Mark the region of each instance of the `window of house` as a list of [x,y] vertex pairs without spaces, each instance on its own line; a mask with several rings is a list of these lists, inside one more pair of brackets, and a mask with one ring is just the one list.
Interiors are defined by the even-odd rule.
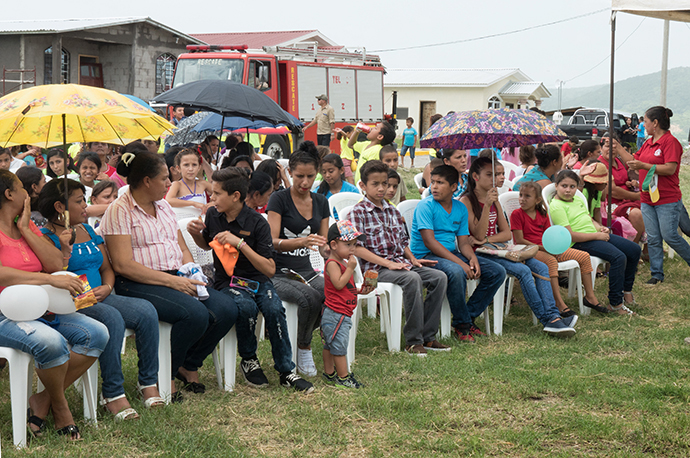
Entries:
[[156,76],[155,87],[156,94],[159,94],[172,88],[174,69],[176,57],[168,52],[157,57],[156,62]]
[[501,108],[501,100],[496,96],[492,96],[488,101],[488,108],[491,109],[496,109]]
[[62,48],[61,59],[61,75],[60,79],[54,81],[52,73],[52,46],[44,50],[44,84],[52,84],[69,83],[70,65],[70,53],[64,48]]

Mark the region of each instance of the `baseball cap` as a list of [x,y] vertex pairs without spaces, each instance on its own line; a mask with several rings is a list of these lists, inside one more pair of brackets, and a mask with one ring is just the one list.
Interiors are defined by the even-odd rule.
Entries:
[[329,243],[334,240],[340,240],[345,241],[358,240],[363,241],[366,236],[357,230],[351,221],[347,220],[341,220],[331,225],[328,232],[327,237]]
[[317,95],[316,99],[321,100],[328,101],[328,96],[326,94],[322,94],[318,96]]

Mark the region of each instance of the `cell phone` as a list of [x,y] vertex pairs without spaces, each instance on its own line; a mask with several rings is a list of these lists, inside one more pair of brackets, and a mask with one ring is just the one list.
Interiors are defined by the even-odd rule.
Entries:
[[244,278],[235,276],[232,276],[230,280],[229,286],[246,290],[257,294],[260,285],[259,282]]

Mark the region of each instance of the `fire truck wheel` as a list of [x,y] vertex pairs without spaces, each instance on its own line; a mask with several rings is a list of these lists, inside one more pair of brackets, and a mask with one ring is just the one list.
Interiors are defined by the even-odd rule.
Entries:
[[263,154],[275,159],[288,158],[289,154],[289,150],[287,144],[284,139],[280,136],[276,135],[268,135],[264,143],[263,150]]

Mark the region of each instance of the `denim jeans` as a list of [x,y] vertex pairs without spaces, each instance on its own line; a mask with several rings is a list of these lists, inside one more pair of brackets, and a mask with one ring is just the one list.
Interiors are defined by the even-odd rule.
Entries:
[[321,315],[325,300],[325,283],[323,277],[314,273],[315,277],[304,276],[310,280],[308,285],[296,280],[289,279],[281,274],[275,276],[272,281],[273,285],[281,300],[286,302],[298,304],[298,322],[297,343],[299,348],[309,348],[311,344],[314,330],[318,329],[320,325]]
[[158,355],[157,351],[159,338],[158,317],[155,309],[152,304],[145,300],[136,298],[127,298],[113,293],[106,298],[93,306],[78,311],[104,324],[108,329],[110,339],[99,359],[102,382],[102,393],[105,398],[111,398],[124,394],[124,377],[121,366],[121,351],[125,328],[134,329],[138,356],[138,382],[143,386],[156,384],[158,369]]
[[208,288],[209,298],[203,301],[176,290],[161,286],[138,283],[117,275],[115,289],[118,295],[142,298],[150,302],[157,311],[158,320],[172,324],[171,341],[172,365],[172,378],[176,375],[180,366],[189,371],[198,371],[206,357],[211,354],[219,342],[234,325],[237,318],[237,307],[231,299],[215,290]]
[[[458,328],[461,324],[470,325],[476,317],[482,314],[491,302],[495,293],[501,287],[506,275],[505,269],[498,264],[486,258],[478,257],[480,269],[480,277],[478,286],[468,301],[465,300],[467,279],[465,272],[461,266],[454,262],[430,253],[424,258],[437,261],[436,265],[432,267],[444,272],[448,278],[447,287],[447,296],[452,315],[452,326]],[[452,254],[469,265],[469,260],[455,249]]]
[[[613,306],[617,306],[623,303],[623,291],[632,291],[638,264],[641,252],[639,245],[631,241],[617,235],[611,234],[608,242],[602,241],[591,241],[575,243],[572,248],[584,251],[594,256],[604,259],[610,263],[609,276],[609,303]],[[650,247],[650,259],[653,255],[651,245]]]
[[[560,318],[560,314],[556,306],[549,278],[548,267],[543,263],[533,258],[526,260],[524,264],[493,256],[483,255],[478,255],[478,257],[487,258],[503,267],[507,273],[517,278],[520,284],[523,295],[530,308],[541,324],[545,326],[556,318]],[[548,279],[544,280],[533,276],[532,272]]]
[[264,318],[272,348],[272,354],[274,361],[274,368],[281,373],[293,372],[295,365],[292,360],[292,349],[287,325],[285,309],[271,281],[260,283],[258,292],[254,293],[242,289],[225,287],[220,292],[231,297],[239,310],[236,327],[239,354],[244,359],[256,358],[257,342],[255,333],[257,318],[260,310]]
[[677,202],[659,205],[640,204],[648,239],[648,247],[650,260],[651,276],[660,280],[664,280],[663,265],[663,240],[672,248],[690,265],[690,246],[678,232],[679,223],[686,223],[687,214],[681,200]]
[[36,367],[40,369],[49,369],[63,365],[70,360],[70,351],[68,344],[72,346],[71,351],[77,354],[92,357],[99,357],[107,345],[109,335],[106,327],[97,321],[78,313],[59,316],[59,324],[54,328],[40,321],[15,322],[0,315],[0,346],[12,348],[33,355]]

